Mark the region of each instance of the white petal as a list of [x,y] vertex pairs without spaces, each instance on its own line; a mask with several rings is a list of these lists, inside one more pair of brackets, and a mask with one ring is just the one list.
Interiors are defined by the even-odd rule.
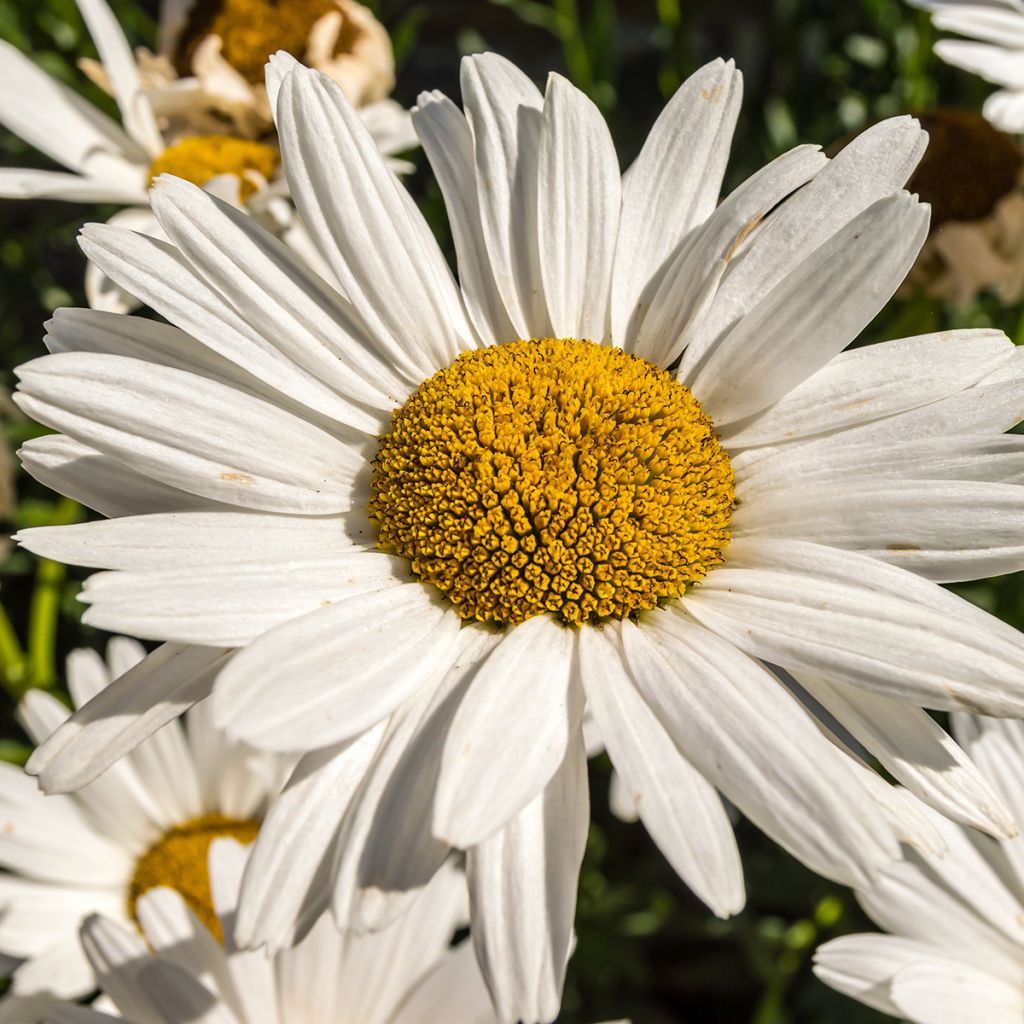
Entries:
[[148,99],[142,85],[134,56],[123,31],[105,0],[77,0],[78,6],[99,53],[100,59],[121,113],[122,121],[128,134],[152,158],[164,150],[164,142]]
[[683,360],[681,371],[688,375],[720,338],[789,275],[805,258],[875,202],[898,191],[908,179],[926,149],[927,137],[914,118],[892,118],[864,131],[837,155],[812,181],[770,215],[741,256],[734,260],[709,312],[695,332]]
[[687,344],[690,329],[695,329],[714,300],[720,281],[743,242],[771,209],[820,171],[828,162],[816,146],[800,146],[777,158],[733,191],[702,225],[692,231],[645,288],[632,318],[629,336],[615,339],[622,347],[660,366],[670,366]]
[[167,644],[151,653],[136,667],[116,680],[70,717],[30,758],[26,770],[39,778],[39,784],[48,793],[68,792],[93,781],[106,769],[192,705],[209,694],[215,674],[221,667],[226,654],[223,650]]
[[306,755],[297,765],[285,789],[270,808],[253,849],[243,883],[234,938],[240,948],[267,944],[271,953],[294,944],[307,898],[315,896],[318,881],[322,887],[323,903],[315,908],[312,919],[317,919],[329,899],[327,871],[333,854],[332,845],[342,818],[369,765],[384,733],[383,723],[359,737]]
[[9,43],[0,40],[0,118],[5,126],[28,143],[70,169],[135,193],[134,203],[145,199],[145,173],[149,160],[116,123],[71,89],[50,76]]
[[928,234],[929,210],[914,198],[901,193],[878,201],[849,223],[804,260],[725,334],[704,360],[681,376],[718,424],[726,424],[758,412],[784,396],[851,343],[891,297],[908,272]]
[[937,582],[954,582],[1004,574],[1024,568],[1024,487],[999,483],[842,475],[839,471],[832,478],[798,488],[776,489],[741,505],[731,525],[734,537],[788,537],[859,552],[920,574]]
[[986,1024],[1017,1024],[1024,1013],[1024,995],[1019,986],[995,977],[985,971],[948,961],[914,963],[900,970],[894,977],[891,988],[893,1002],[899,1014],[922,1024],[976,1024],[981,1006]]
[[32,476],[48,487],[77,501],[105,516],[114,517],[161,511],[217,507],[218,503],[182,491],[141,475],[113,458],[63,435],[47,435],[27,442],[18,452],[23,468]]
[[264,750],[309,750],[357,736],[387,716],[405,697],[445,675],[454,658],[460,619],[432,596],[421,584],[413,583],[352,597],[277,627],[239,653],[218,680],[213,699],[217,721],[234,735]]
[[154,1021],[153,1007],[138,981],[138,975],[143,966],[153,961],[143,939],[133,931],[106,918],[92,915],[83,923],[81,935],[82,946],[95,972],[100,989],[113,1001],[128,1020]]
[[303,517],[226,511],[222,512],[157,514],[49,528],[36,528],[20,531],[13,539],[35,554],[70,564],[99,568],[134,570],[201,568],[215,564],[219,565],[326,558],[352,553],[353,542],[346,534],[344,521],[338,517]]
[[134,187],[76,174],[33,169],[1,168],[0,173],[0,197],[14,199],[53,199],[84,203],[137,203],[144,197],[141,186]]
[[352,596],[395,587],[395,560],[379,552],[357,551],[333,558],[221,566],[193,569],[98,573],[87,580],[79,599],[91,606],[84,619],[99,628],[130,633],[144,638],[220,647],[243,646],[276,626]]
[[734,540],[729,549],[729,566],[715,570],[683,601],[694,617],[750,654],[786,668],[811,672],[929,707],[1019,716],[1024,705],[1024,647],[1016,633],[958,598],[909,573],[859,554],[796,541],[761,540]]
[[578,880],[589,824],[586,759],[580,730],[570,739],[564,762],[548,784],[505,828],[468,852],[467,865],[473,926],[472,940],[500,1021],[536,1024],[553,1020],[558,1014],[572,935]]
[[1008,838],[1018,833],[1012,814],[965,753],[926,712],[907,703],[838,682],[827,682],[819,677],[799,672],[794,675],[800,685],[876,757],[888,772],[918,797],[952,819],[1002,838]]
[[768,835],[817,872],[849,884],[864,884],[888,859],[898,857],[899,848],[881,809],[857,774],[857,765],[824,737],[807,711],[768,671],[725,642],[674,611],[653,614],[639,625],[623,624],[625,658],[638,689],[685,756],[717,788]]
[[537,189],[539,149],[542,128],[541,97],[536,87],[515,65],[496,54],[488,53],[463,58],[461,66],[461,86],[466,115],[473,135],[480,220],[496,288],[520,339],[549,337],[551,330],[539,267]]
[[512,628],[480,668],[452,723],[445,745],[434,810],[434,833],[450,845],[467,848],[491,836],[536,797],[563,762],[567,745],[582,713],[578,684],[573,681],[573,633],[545,616],[537,616]]
[[554,337],[602,340],[606,334],[609,291],[621,203],[621,180],[617,155],[607,124],[597,107],[564,77],[551,73],[544,102],[540,144],[537,200],[539,253],[541,277]]
[[[258,317],[253,317],[250,305],[241,314],[204,280],[175,248],[162,240],[110,226],[90,224],[84,228],[79,241],[85,254],[113,280],[230,364],[234,363],[263,386],[304,407],[363,430],[373,430],[380,417],[374,411],[381,406],[378,392],[353,375],[346,392],[355,394],[370,407],[361,414],[358,404],[347,400],[291,359],[281,338],[265,338]],[[404,395],[408,389],[397,375],[392,375],[390,393]]]
[[171,177],[160,177],[151,193],[151,204],[164,229],[199,278],[211,285],[229,306],[245,317],[255,295],[259,294],[259,311],[254,327],[292,363],[348,399],[388,410],[418,378],[407,377],[404,390],[397,389],[394,369],[367,342],[351,307],[292,256],[286,247],[245,214],[202,189]]
[[191,1024],[237,1024],[237,1019],[221,999],[217,998],[192,975],[175,964],[164,960],[154,960],[137,969],[137,985],[167,1024],[175,1024],[179,1021],[187,1021]]
[[435,240],[414,203],[385,164],[368,132],[336,83],[314,71],[296,68],[282,81],[277,106],[277,122],[286,175],[298,211],[342,287],[383,352],[419,380],[448,364],[473,338],[459,292]]
[[624,181],[622,218],[617,247],[611,302],[612,337],[619,343],[633,335],[632,324],[638,303],[647,287],[690,230],[705,222],[717,205],[742,96],[742,76],[731,62],[718,59],[700,69],[685,82],[663,110]]
[[473,136],[465,116],[453,102],[438,91],[421,93],[412,112],[413,122],[444,198],[456,251],[460,281],[467,308],[481,338],[490,344],[516,340],[520,333],[513,327],[495,283],[480,214],[474,158]]
[[674,869],[718,917],[727,917],[742,910],[745,900],[743,874],[732,826],[715,789],[688,763],[628,676],[610,628],[600,631],[585,628],[580,635],[581,672],[589,706],[594,714],[616,770],[642,821]]
[[1001,364],[1013,353],[1012,343],[1001,332],[992,330],[955,330],[896,340],[841,353],[749,423],[727,425],[721,433],[730,450],[784,442],[823,434],[906,411],[956,393],[978,381]]
[[436,968],[423,977],[408,993],[388,1024],[421,1024],[425,1021],[459,1020],[469,1024],[494,1024],[494,1010],[478,964],[472,942],[467,940],[445,954]]
[[[404,907],[410,891],[422,888],[439,869],[449,854],[449,847],[434,836],[431,829],[434,798],[446,739],[456,712],[486,656],[499,639],[482,627],[465,627],[460,632],[458,657],[445,679],[434,692],[412,736],[397,756],[374,764],[374,772],[386,770],[391,773],[375,798],[371,823],[359,858],[358,883],[362,889],[355,913],[354,925],[370,928],[381,927]],[[389,734],[384,746],[396,743],[395,735]]]
[[265,402],[196,375],[117,356],[65,353],[37,359],[20,367],[18,400],[29,415],[167,484],[210,498],[261,510],[319,514],[343,510],[351,505],[354,476],[363,468],[363,460],[352,447]]

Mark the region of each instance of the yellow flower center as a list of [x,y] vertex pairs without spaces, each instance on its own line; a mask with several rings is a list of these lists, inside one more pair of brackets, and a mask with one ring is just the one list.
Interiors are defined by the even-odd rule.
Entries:
[[129,914],[135,919],[138,899],[151,889],[165,886],[177,891],[196,915],[219,941],[223,940],[220,923],[213,906],[208,871],[209,846],[216,838],[230,838],[244,844],[252,844],[258,833],[258,823],[250,820],[238,820],[215,814],[210,814],[188,821],[168,832],[139,858],[129,888],[127,900]]
[[381,439],[374,464],[370,513],[378,528],[380,547],[408,558],[415,575],[443,592],[464,619],[511,625],[547,612],[573,625],[629,616],[679,596],[722,560],[735,496],[731,464],[698,400],[667,372],[621,350],[572,339],[520,340],[465,353],[422,385],[394,415],[390,432]]
[[[322,16],[338,9],[334,0],[197,0],[190,11],[187,24],[178,43],[175,55],[175,65],[179,75],[191,75],[194,52],[199,43],[209,35],[218,35],[223,42],[221,56],[251,84],[263,84],[265,65],[270,55],[281,48],[299,58],[305,53],[311,28]],[[343,27],[336,52],[344,52],[351,48]]]
[[276,148],[263,143],[222,135],[211,135],[186,138],[164,150],[153,162],[150,169],[149,183],[164,172],[202,186],[218,175],[233,174],[240,179],[240,198],[246,201],[258,188],[247,172],[257,172],[266,180],[272,179],[281,158]]

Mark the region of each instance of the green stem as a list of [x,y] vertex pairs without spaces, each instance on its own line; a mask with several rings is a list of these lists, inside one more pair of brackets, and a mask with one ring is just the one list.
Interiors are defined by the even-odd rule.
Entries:
[[26,672],[26,659],[15,630],[4,607],[0,604],[0,682],[13,701],[17,702],[24,693],[24,683]]
[[[47,559],[41,559],[37,566],[35,586],[30,605],[28,631],[27,669],[25,682],[27,686],[48,689],[55,687],[58,679],[56,663],[57,633],[60,605],[67,572],[63,564]],[[63,498],[56,504],[50,525],[66,525],[77,521],[81,515],[81,506],[69,499]]]

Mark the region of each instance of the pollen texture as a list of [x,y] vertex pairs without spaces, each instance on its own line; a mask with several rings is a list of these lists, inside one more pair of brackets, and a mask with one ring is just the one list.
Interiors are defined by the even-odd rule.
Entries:
[[242,821],[213,814],[193,819],[171,830],[139,858],[130,885],[128,895],[128,912],[135,919],[137,900],[150,890],[159,887],[168,887],[177,891],[196,915],[219,941],[223,939],[220,923],[213,906],[208,871],[209,846],[217,838],[229,838],[248,845],[256,839],[259,825],[253,821]]
[[202,186],[218,175],[235,174],[240,180],[240,196],[244,201],[256,191],[256,185],[245,173],[253,170],[268,180],[274,175],[280,160],[279,150],[267,144],[221,135],[186,138],[164,150],[152,163],[149,176],[149,184],[160,174],[167,173]]
[[[175,62],[177,71],[184,76],[192,74],[192,58],[197,45],[209,35],[218,35],[222,41],[221,56],[251,84],[263,83],[265,66],[270,55],[281,49],[301,58],[305,52],[311,27],[323,16],[339,9],[333,0],[200,0],[191,7],[187,24],[178,44]],[[338,49],[344,49],[344,39],[340,39]]]
[[624,618],[677,597],[722,560],[735,496],[731,464],[698,400],[665,371],[619,349],[571,339],[521,340],[469,352],[422,384],[393,417],[391,431],[381,439],[374,464],[370,510],[382,549],[408,558],[416,576],[442,591],[464,619],[511,625],[547,612],[572,625]]

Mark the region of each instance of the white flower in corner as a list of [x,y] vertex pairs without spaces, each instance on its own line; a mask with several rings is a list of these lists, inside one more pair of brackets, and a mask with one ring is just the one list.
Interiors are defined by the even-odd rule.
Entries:
[[[70,796],[48,796],[38,791],[34,781],[13,765],[0,764],[0,866],[7,872],[0,876],[0,952],[22,962],[13,973],[11,991],[17,999],[40,991],[69,998],[84,995],[95,989],[95,977],[80,947],[78,932],[82,919],[95,912],[128,924],[137,918],[140,897],[153,887],[174,884],[199,917],[215,928],[206,869],[206,854],[212,840],[223,835],[251,843],[270,799],[284,779],[285,760],[232,742],[211,724],[208,704],[189,711],[183,727],[174,722],[149,737],[99,779]],[[68,686],[76,706],[83,706],[108,686],[112,675],[138,678],[157,671],[178,656],[171,648],[144,662],[144,648],[128,638],[115,638],[109,644],[108,665],[93,650],[75,650],[68,660]],[[34,741],[42,742],[66,721],[69,712],[55,697],[35,689],[24,697],[17,714]],[[5,1001],[0,1001],[0,1019],[6,1019]],[[180,657],[194,660],[195,653],[183,652]]]
[[[1024,416],[1024,355],[997,331],[958,331],[844,351],[898,288],[927,234],[928,209],[900,189],[921,157],[926,137],[910,117],[878,124],[829,162],[814,146],[790,151],[718,202],[742,85],[733,65],[718,61],[697,72],[671,100],[625,178],[604,120],[583,94],[554,74],[544,95],[508,61],[486,54],[463,62],[464,113],[438,93],[423,94],[413,118],[448,204],[459,264],[458,284],[424,222],[336,83],[283,57],[272,61],[269,86],[292,196],[341,292],[312,276],[251,220],[184,181],[160,180],[152,202],[170,246],[108,226],[86,228],[86,254],[175,326],[69,309],[50,325],[50,355],[20,368],[22,409],[61,433],[26,445],[26,469],[112,520],[22,533],[20,542],[45,556],[107,570],[86,583],[87,622],[231,657],[214,682],[195,686],[189,672],[105,691],[31,760],[45,789],[64,792],[93,778],[144,733],[178,714],[180,689],[211,692],[217,723],[267,749],[307,752],[264,825],[242,889],[239,941],[286,946],[330,905],[339,924],[378,928],[392,919],[457,848],[467,849],[473,940],[501,1020],[550,1021],[558,1012],[589,814],[581,720],[585,704],[640,817],[681,876],[721,916],[745,903],[739,852],[718,792],[813,870],[856,885],[898,856],[900,838],[933,841],[892,788],[848,753],[802,702],[818,703],[911,790],[956,820],[1005,836],[1015,829],[1005,805],[921,707],[1024,716],[1024,646],[1018,633],[937,585],[1024,567],[1024,438],[1003,434]],[[796,677],[797,696],[770,666]]]
[[932,12],[932,21],[936,28],[969,37],[965,39],[942,39],[935,44],[935,53],[949,64],[977,74],[987,81],[1002,87],[987,99],[984,106],[985,117],[1000,130],[1012,133],[1024,133],[1024,2],[1020,0],[908,0],[912,5]]
[[[322,918],[299,945],[272,958],[238,949],[230,937],[246,853],[238,843],[219,838],[209,851],[209,882],[219,930],[214,936],[173,888],[154,889],[138,900],[142,936],[107,918],[93,915],[82,928],[82,944],[104,995],[130,1024],[170,1024],[200,1019],[230,1024],[271,1024],[319,1020],[342,1024],[491,1024],[496,1020],[469,941],[450,949],[451,938],[466,919],[466,887],[463,873],[449,865],[439,872],[401,920],[382,932],[364,936],[342,935],[328,918]],[[50,1024],[105,1024],[117,1018],[78,1007],[54,1007],[44,1018]]]
[[[992,1024],[1018,1024],[1024,1017],[1024,977],[1019,969],[1024,956],[1024,838],[998,842],[969,832],[931,814],[949,844],[945,857],[924,859],[907,850],[907,860],[882,873],[877,883],[857,895],[868,915],[889,934],[847,935],[824,944],[815,955],[815,974],[829,985],[883,1012],[919,1024],[963,1024],[972,1020]],[[954,714],[954,733],[1020,820],[1024,822],[1024,724]]]
[[[153,84],[152,57],[135,56],[105,0],[76,0],[100,54],[100,62],[85,62],[85,68],[115,97],[121,116],[121,125],[47,73],[14,46],[0,39],[0,123],[68,170],[64,171],[0,168],[0,197],[18,199],[42,198],[124,205],[110,221],[125,228],[163,237],[149,207],[147,191],[153,178],[166,172],[207,187],[261,221],[304,255],[310,250],[305,232],[295,219],[279,169],[280,157],[275,139],[261,130],[244,133],[213,115],[194,78],[158,88]],[[387,100],[366,106],[363,119],[382,152],[395,155],[416,144],[409,116],[399,105]],[[134,309],[139,303],[92,265],[87,266],[85,283],[88,302],[95,308],[124,312]],[[393,159],[392,169],[408,170],[410,165]]]

